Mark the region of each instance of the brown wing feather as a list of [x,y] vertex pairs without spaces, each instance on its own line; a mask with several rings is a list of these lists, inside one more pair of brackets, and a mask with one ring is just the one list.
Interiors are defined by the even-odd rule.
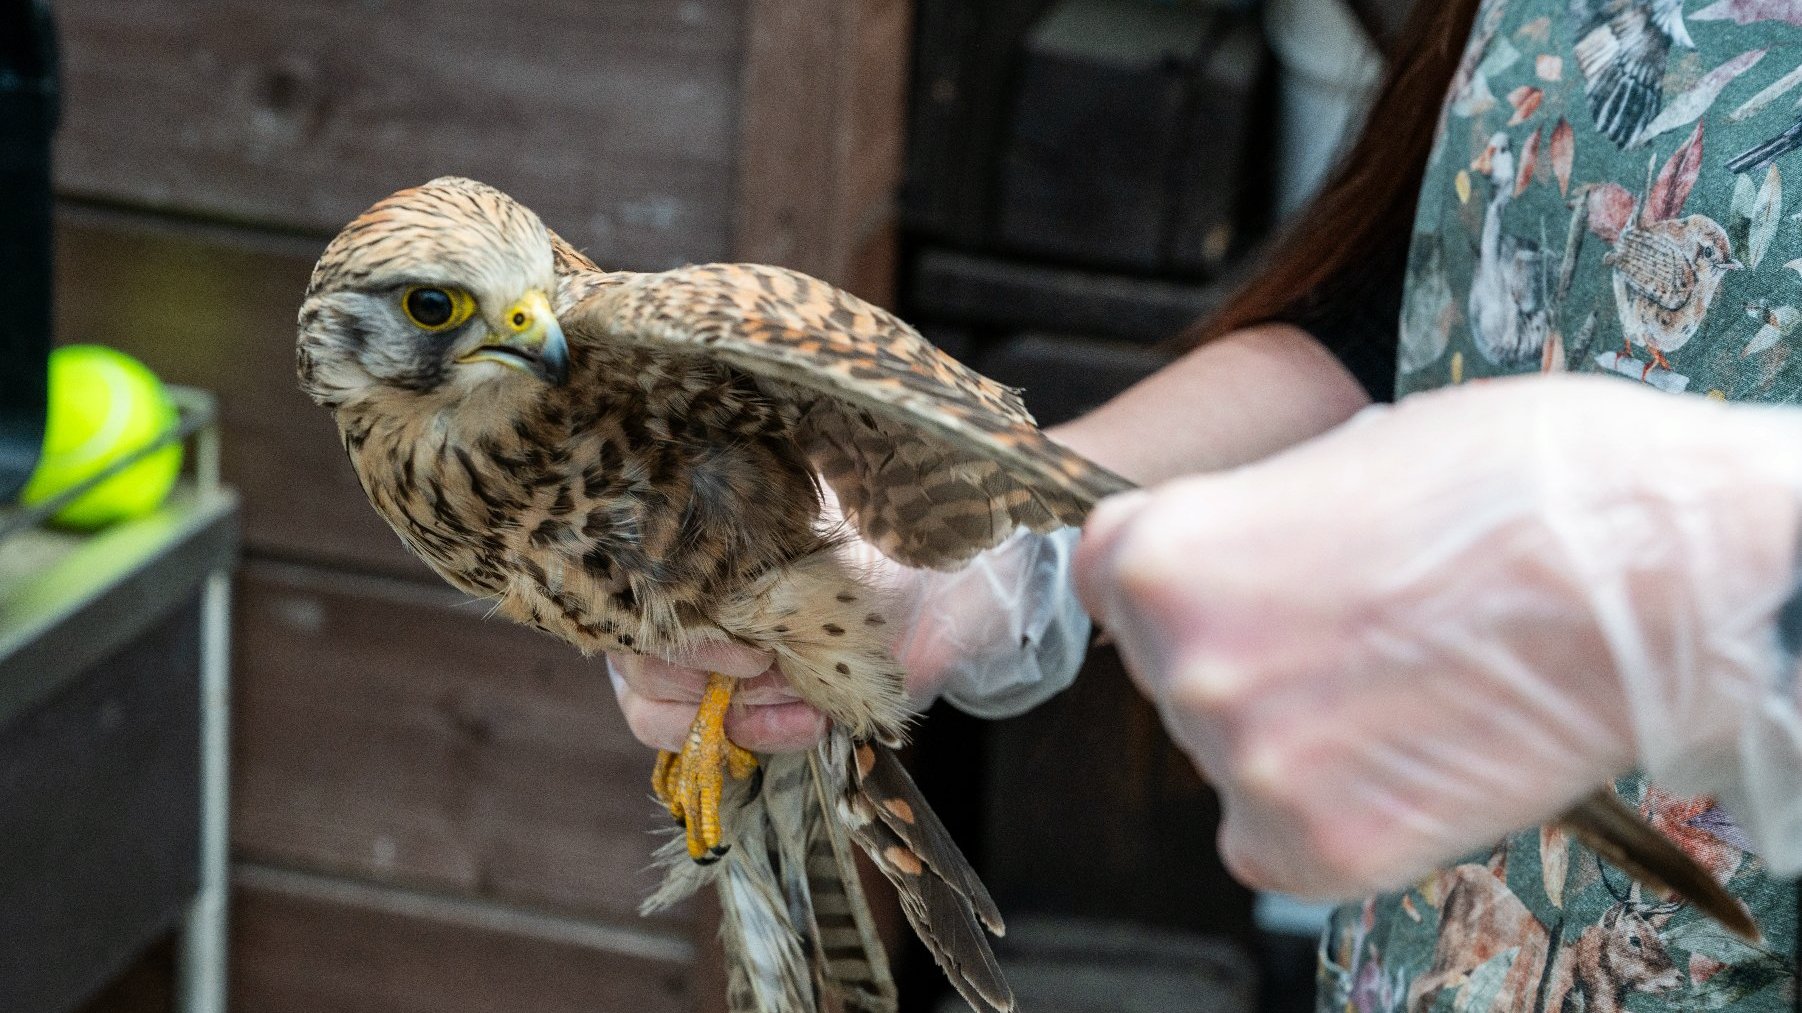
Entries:
[[724,264],[698,265],[658,274],[591,276],[566,257],[565,294],[558,303],[564,329],[592,338],[706,355],[756,377],[773,396],[808,404],[798,436],[805,452],[838,494],[848,516],[871,543],[909,566],[950,567],[1005,538],[1019,524],[1038,530],[1080,523],[1095,500],[1129,487],[1127,482],[1043,436],[1015,393],[946,356],[894,315],[816,279],[772,266]]

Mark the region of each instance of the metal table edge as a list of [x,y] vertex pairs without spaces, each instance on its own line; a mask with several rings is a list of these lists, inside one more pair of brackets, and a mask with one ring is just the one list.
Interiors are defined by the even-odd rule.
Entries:
[[238,547],[239,514],[237,493],[221,487],[207,492],[185,482],[162,508],[148,516],[111,527],[88,538],[59,563],[12,588],[0,589],[0,727],[50,697],[89,667],[130,643],[198,592],[206,576],[230,565]]

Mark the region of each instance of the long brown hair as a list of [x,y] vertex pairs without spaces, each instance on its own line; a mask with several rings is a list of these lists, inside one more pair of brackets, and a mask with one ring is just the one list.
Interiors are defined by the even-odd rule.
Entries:
[[1387,258],[1399,263],[1411,234],[1417,199],[1446,91],[1457,70],[1481,0],[1417,0],[1389,50],[1388,69],[1358,139],[1342,159],[1323,190],[1263,254],[1254,273],[1215,314],[1184,334],[1178,344],[1189,348],[1237,329],[1277,318],[1311,294],[1362,265]]

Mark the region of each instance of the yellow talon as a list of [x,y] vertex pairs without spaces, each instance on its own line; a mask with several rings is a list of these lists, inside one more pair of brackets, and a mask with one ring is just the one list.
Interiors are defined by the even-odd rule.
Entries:
[[709,864],[725,854],[730,846],[723,843],[719,809],[726,775],[738,781],[750,776],[759,768],[755,755],[726,739],[724,724],[737,680],[711,672],[698,712],[680,755],[661,754],[652,778],[659,795],[674,816],[684,820],[688,853],[696,863]]
[[727,740],[727,772],[735,780],[744,780],[756,772],[759,765],[755,754]]
[[682,765],[680,755],[659,749],[651,780],[654,794],[679,824],[685,822],[685,813],[682,805],[680,784]]

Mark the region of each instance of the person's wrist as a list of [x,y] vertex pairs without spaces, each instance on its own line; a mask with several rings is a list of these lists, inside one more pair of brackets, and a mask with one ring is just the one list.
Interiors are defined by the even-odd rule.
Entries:
[[929,703],[918,690],[924,686],[962,711],[986,719],[1000,719],[1023,713],[1071,685],[1085,653],[1091,625],[1071,585],[1071,561],[1080,533],[1073,528],[1043,534],[1022,530],[957,573],[930,575],[922,588],[922,614],[897,647],[899,659],[920,679],[909,686],[919,704]]

